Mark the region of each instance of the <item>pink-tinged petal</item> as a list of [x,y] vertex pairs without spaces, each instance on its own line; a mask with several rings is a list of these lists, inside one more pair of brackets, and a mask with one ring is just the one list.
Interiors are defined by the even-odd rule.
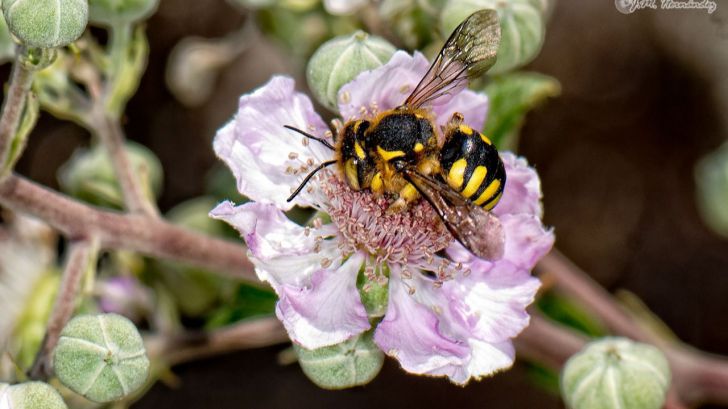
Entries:
[[296,285],[304,285],[313,273],[318,270],[324,259],[333,260],[338,254],[335,240],[322,240],[318,251],[314,251],[317,247],[316,236],[329,237],[335,233],[335,227],[327,224],[319,229],[306,229],[292,222],[274,205],[251,202],[236,207],[230,201],[219,204],[210,214],[211,217],[225,221],[238,230],[248,246],[251,260],[260,279],[268,282],[275,288],[285,284]]
[[366,311],[361,301],[356,285],[357,275],[364,261],[364,255],[357,253],[337,268],[318,269],[305,286],[284,285],[279,288],[280,299],[276,311],[293,341],[309,349],[313,349],[333,345],[344,341],[369,329],[370,325]]
[[421,53],[416,52],[414,57],[403,51],[396,51],[388,63],[371,71],[366,71],[360,74],[352,81],[342,87],[339,91],[339,110],[344,120],[369,116],[401,105],[419,82],[428,69],[429,63]]
[[540,180],[535,170],[529,166],[526,160],[509,152],[501,152],[501,158],[504,162],[507,178],[502,198],[493,211],[497,215],[526,213],[541,218],[542,214],[541,196],[542,197]]
[[529,325],[530,317],[526,309],[534,300],[541,283],[526,271],[504,263],[489,272],[486,279],[476,283],[464,283],[460,284],[465,290],[459,295],[462,299],[462,307],[456,311],[462,315],[462,321],[468,324],[463,328],[468,330],[473,338],[492,343],[504,342],[516,336]]
[[[275,76],[265,85],[253,92],[240,98],[239,109],[234,119],[217,132],[213,145],[215,152],[231,169],[237,181],[238,191],[257,202],[274,204],[281,209],[288,210],[297,204],[303,206],[316,206],[323,199],[320,195],[308,193],[306,189],[292,202],[286,202],[292,188],[296,187],[313,166],[307,165],[308,161],[318,164],[333,157],[332,152],[317,141],[303,142],[304,136],[283,127],[288,124],[322,138],[328,128],[320,117],[316,114],[308,97],[294,91],[294,81],[288,77]],[[300,171],[301,166],[306,166],[307,170]],[[297,170],[295,174],[287,170]]]
[[[370,71],[363,72],[352,81],[341,88],[339,92],[339,109],[342,116],[345,120],[364,117],[370,117],[379,112],[399,106],[403,103],[427,72],[430,63],[419,51],[412,55],[402,51],[397,51],[387,64]],[[443,126],[447,123],[456,111],[464,115],[466,123],[476,129],[482,129],[488,109],[488,100],[487,95],[478,93],[459,87],[450,94],[442,96],[433,102],[432,108],[437,124]]]
[[433,106],[433,110],[437,119],[437,124],[443,126],[449,121],[453,114],[457,112],[463,115],[466,124],[475,129],[481,131],[486,121],[489,105],[487,94],[479,93],[466,89],[453,97],[447,102],[443,104],[441,100],[437,100],[441,104]]
[[523,214],[508,214],[500,216],[500,220],[506,235],[505,250],[504,256],[502,260],[511,263],[516,266],[529,272],[542,257],[550,251],[553,246],[555,239],[552,229],[545,229],[540,219],[530,214],[525,213]]
[[[417,292],[413,295],[409,294],[407,288],[398,276],[390,280],[388,311],[376,330],[374,336],[375,343],[387,354],[397,359],[406,371],[417,374],[446,375],[455,367],[462,365],[469,353],[467,345],[460,340],[455,339],[441,332],[439,326],[440,320],[433,310],[415,299]],[[408,284],[413,282],[408,280]]]
[[364,331],[370,327],[365,309],[361,302],[356,285],[357,274],[364,261],[363,255],[354,254],[343,265],[336,238],[317,241],[316,237],[331,238],[335,233],[335,226],[326,224],[319,229],[302,227],[292,222],[278,209],[271,204],[249,203],[235,207],[229,202],[223,202],[210,213],[213,218],[224,220],[239,230],[248,245],[250,258],[260,279],[271,284],[279,297],[276,311],[293,341],[311,349],[338,343]]

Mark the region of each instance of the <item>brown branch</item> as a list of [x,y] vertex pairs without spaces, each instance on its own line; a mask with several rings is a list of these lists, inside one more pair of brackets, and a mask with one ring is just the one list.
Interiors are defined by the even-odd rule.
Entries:
[[103,111],[103,101],[99,101],[96,112],[92,118],[92,129],[98,136],[108,153],[115,171],[122,193],[126,209],[130,212],[150,216],[158,216],[158,210],[147,195],[146,191],[129,159],[125,146],[125,138],[124,133],[118,120],[112,118]]
[[670,363],[673,379],[666,407],[679,408],[686,404],[691,406],[706,403],[728,404],[728,359],[703,352],[679,342],[669,342],[640,326],[620,304],[603,288],[572,262],[557,250],[553,251],[542,259],[537,268],[542,275],[548,275],[554,282],[556,287],[566,295],[576,300],[598,317],[616,334],[655,345],[663,351]]
[[153,257],[187,262],[230,277],[258,282],[253,271],[252,263],[246,258],[244,246],[236,243],[207,236],[170,224],[162,219],[103,210],[78,202],[17,175],[12,175],[0,183],[0,205],[5,206],[15,211],[32,215],[44,221],[70,238],[97,237],[102,248],[131,250]]
[[76,301],[82,279],[89,268],[97,260],[98,246],[93,238],[71,242],[60,287],[47,326],[46,332],[42,343],[29,374],[32,379],[45,380],[50,376],[52,366],[50,360],[53,351],[58,342],[61,332],[71,317],[76,306]]
[[8,169],[7,163],[10,159],[12,140],[17,130],[29,91],[33,81],[33,72],[27,68],[20,58],[16,58],[13,67],[7,95],[3,103],[2,112],[0,119],[0,180],[2,180],[11,169]]
[[278,319],[274,317],[269,317],[244,321],[234,325],[207,332],[190,332],[171,337],[167,337],[160,335],[146,336],[145,341],[148,354],[153,357],[158,357],[169,365],[175,365],[180,363],[233,351],[267,346],[287,342],[289,338],[285,330]]

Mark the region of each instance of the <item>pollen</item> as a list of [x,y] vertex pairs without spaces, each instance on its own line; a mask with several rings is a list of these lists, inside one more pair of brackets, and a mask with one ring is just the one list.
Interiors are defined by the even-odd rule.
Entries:
[[[381,285],[386,275],[377,273],[385,263],[390,267],[398,265],[403,277],[411,277],[411,272],[405,267],[425,265],[431,259],[433,254],[448,247],[454,240],[428,203],[421,200],[400,213],[389,214],[387,210],[392,200],[384,196],[375,197],[370,191],[353,191],[346,183],[331,175],[321,185],[331,204],[327,210],[333,222],[338,226],[342,244],[340,248],[344,256],[360,251],[368,252],[371,265],[376,266],[369,270]],[[450,270],[454,271],[454,263],[447,273],[437,274],[438,281],[450,276]],[[442,265],[434,268],[444,271]]]

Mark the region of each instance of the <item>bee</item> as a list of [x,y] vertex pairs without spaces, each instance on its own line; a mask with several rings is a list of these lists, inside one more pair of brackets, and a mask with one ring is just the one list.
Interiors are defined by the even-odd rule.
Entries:
[[337,133],[334,146],[327,141],[290,126],[286,127],[322,143],[335,152],[335,159],[321,164],[310,173],[288,199],[292,200],[318,171],[335,163],[350,188],[356,191],[368,189],[375,195],[387,194],[397,196],[388,209],[389,213],[401,211],[422,197],[432,206],[452,236],[479,258],[499,259],[503,252],[502,240],[491,240],[502,235],[502,229],[497,219],[489,213],[501,197],[506,180],[504,166],[495,147],[486,136],[466,125],[461,114],[455,113],[442,130],[438,129],[429,104],[441,97],[455,93],[465,87],[468,79],[481,75],[494,64],[500,36],[500,29],[496,11],[483,9],[471,15],[454,30],[421,80],[401,106],[383,112],[370,119],[349,120]]

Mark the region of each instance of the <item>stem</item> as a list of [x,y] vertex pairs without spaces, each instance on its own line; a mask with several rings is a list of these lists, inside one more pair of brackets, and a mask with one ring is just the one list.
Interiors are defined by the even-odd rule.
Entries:
[[252,264],[245,256],[244,247],[237,243],[205,236],[171,224],[160,218],[114,212],[100,209],[83,204],[16,175],[12,175],[0,183],[0,204],[18,212],[30,214],[44,221],[70,238],[97,237],[102,248],[131,250],[157,258],[187,262],[234,278],[258,282],[253,270]]
[[51,374],[51,366],[50,357],[59,340],[61,332],[71,317],[75,309],[77,297],[82,279],[90,267],[95,264],[98,252],[98,243],[93,238],[84,240],[71,242],[65,269],[63,273],[61,285],[49,320],[44,338],[29,374],[32,379],[45,380]]
[[[728,359],[703,352],[679,342],[667,342],[639,325],[619,303],[605,289],[601,287],[582,270],[557,250],[554,250],[539,262],[537,270],[553,279],[556,287],[567,295],[578,301],[601,319],[614,333],[657,346],[664,352],[670,364],[673,377],[671,389],[666,407],[681,408],[686,404],[691,406],[706,403],[728,404]],[[550,342],[544,338],[541,342],[545,343]]]
[[289,341],[288,335],[278,319],[274,317],[269,317],[244,321],[240,323],[208,332],[190,332],[171,337],[156,335],[146,337],[145,342],[148,354],[159,358],[169,365],[174,365],[188,361],[242,349],[248,349],[278,344]]
[[[107,150],[119,182],[126,207],[129,212],[157,217],[159,212],[156,207],[151,201],[144,186],[137,177],[125,148],[125,136],[118,120],[112,118],[101,110],[99,105],[92,121],[94,130]],[[104,102],[98,100],[98,105]]]
[[616,333],[640,341],[661,345],[666,343],[652,334],[646,332],[636,323],[632,319],[625,309],[615,301],[609,292],[602,287],[587,274],[555,248],[538,263],[537,270],[542,274],[546,274],[555,281],[555,285],[566,295],[576,299],[588,309],[601,318],[610,329]]
[[33,72],[27,68],[25,64],[21,62],[21,58],[17,57],[14,62],[8,92],[2,107],[2,113],[0,117],[0,182],[10,173],[11,169],[7,164],[10,158],[12,142],[19,124],[26,100],[33,81]]

